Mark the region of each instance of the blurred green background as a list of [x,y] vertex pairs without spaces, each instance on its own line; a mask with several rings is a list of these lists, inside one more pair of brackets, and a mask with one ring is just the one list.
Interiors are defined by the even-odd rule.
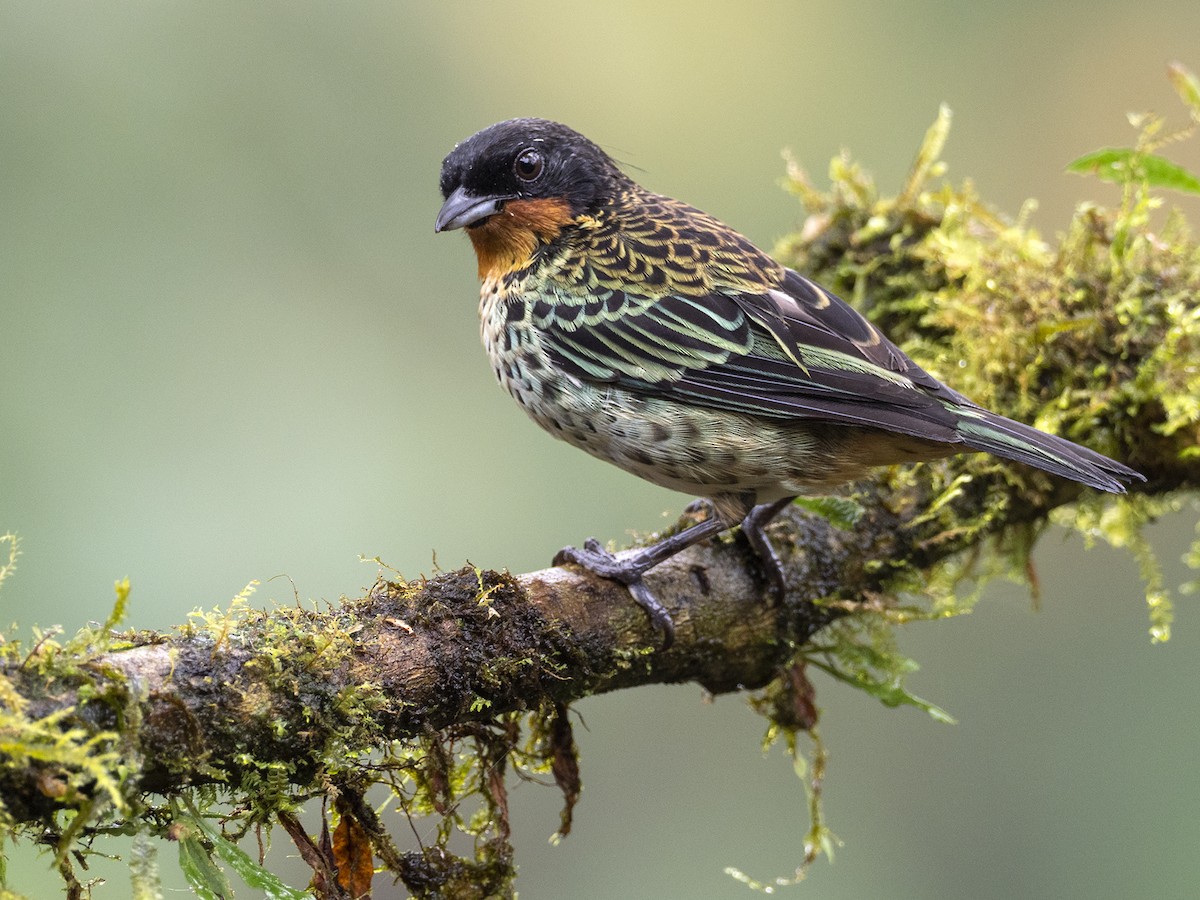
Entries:
[[[974,178],[983,196],[1014,214],[1029,196],[1041,201],[1034,220],[1051,238],[1081,199],[1117,200],[1114,188],[1062,171],[1080,153],[1133,140],[1123,114],[1150,108],[1183,120],[1164,68],[1175,57],[1200,68],[1200,6],[1195,1],[1126,3],[691,3],[3,3],[0,23],[0,529],[21,533],[25,555],[0,596],[0,620],[74,627],[107,615],[115,578],[133,579],[131,626],[169,627],[197,606],[223,605],[252,578],[265,581],[256,601],[353,596],[376,575],[357,555],[379,556],[411,577],[464,563],[522,571],[545,566],[561,544],[660,526],[687,502],[548,439],[495,386],[477,339],[475,261],[462,235],[434,236],[439,162],[456,141],[501,118],[533,114],[563,120],[603,144],[646,185],[705,207],[767,247],[799,223],[802,211],[779,187],[782,147],[791,147],[820,182],[829,158],[845,146],[894,190],[942,100],[954,109],[949,176]],[[1181,600],[1174,640],[1151,647],[1134,563],[1123,554],[1049,534],[1036,553],[1045,599],[1036,614],[1021,587],[996,584],[974,616],[906,631],[902,646],[925,666],[911,686],[961,719],[946,728],[911,710],[889,711],[827,680],[818,683],[832,765],[826,783],[829,823],[846,845],[791,895],[827,898],[1196,897],[1200,891],[1200,718],[1196,699],[1200,628],[1193,601]],[[736,696],[708,705],[695,685],[593,698],[579,705],[584,791],[572,836],[551,848],[559,800],[555,790],[516,785],[512,798],[522,897],[745,897],[724,866],[767,878],[793,871],[807,824],[803,791],[782,754],[760,755],[762,724]],[[1192,576],[1178,563],[1197,517],[1194,506],[1152,529],[1172,584]],[[57,892],[47,856],[13,850],[10,883],[35,898]],[[101,898],[128,895],[121,866],[114,865]],[[1172,151],[1177,161],[1200,168],[1197,141]]]

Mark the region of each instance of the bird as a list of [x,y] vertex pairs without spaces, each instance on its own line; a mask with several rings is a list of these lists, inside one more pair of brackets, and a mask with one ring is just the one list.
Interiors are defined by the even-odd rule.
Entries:
[[436,233],[464,229],[479,267],[481,339],[497,380],[534,421],[553,436],[655,484],[701,498],[706,518],[649,546],[615,555],[593,539],[558,552],[555,565],[573,564],[625,585],[670,647],[675,623],[642,580],[645,572],[681,551],[740,524],[776,596],[785,592],[784,569],[764,530],[771,520],[798,496],[827,493],[880,467],[981,451],[1118,495],[1141,474],[1096,452],[986,410],[927,373],[860,313],[823,286],[780,263],[728,225],[689,204],[652,192],[631,179],[600,146],[564,124],[538,118],[516,118],[493,124],[457,144],[442,162]]

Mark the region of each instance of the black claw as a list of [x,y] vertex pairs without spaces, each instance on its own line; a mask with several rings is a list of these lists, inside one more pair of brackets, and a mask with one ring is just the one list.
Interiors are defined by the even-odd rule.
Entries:
[[642,579],[642,574],[647,568],[642,558],[635,554],[633,559],[620,560],[601,546],[595,538],[589,538],[582,549],[569,546],[560,550],[553,560],[554,565],[573,563],[599,576],[613,580],[625,585],[634,601],[646,612],[653,626],[663,634],[662,650],[668,649],[673,643],[675,631],[673,620],[665,608],[658,602]]
[[757,557],[761,574],[767,584],[767,592],[770,597],[770,602],[777,603],[782,602],[787,592],[783,563],[766,537],[765,533],[746,532],[747,538],[755,552]]
[[589,538],[581,549],[571,546],[565,547],[555,555],[553,565],[563,565],[569,563],[574,563],[600,576],[628,584],[630,579],[640,578],[640,572],[623,563],[605,549],[593,538]]
[[787,589],[783,564],[767,537],[765,529],[769,522],[794,498],[786,498],[782,500],[757,506],[747,515],[742,524],[743,532],[758,557],[763,575],[768,584],[768,590],[774,602],[780,603],[786,595]]
[[647,614],[655,628],[662,632],[663,638],[661,649],[665,651],[673,645],[675,634],[674,622],[670,614],[655,598],[643,581],[639,579],[627,585],[631,595]]
[[777,555],[772,553],[770,559],[762,559],[763,573],[768,583],[768,588],[773,603],[782,603],[787,593],[786,581],[783,572],[782,564]]
[[674,625],[669,613],[653,596],[642,580],[642,574],[695,543],[719,533],[727,527],[715,513],[708,518],[651,545],[627,553],[620,559],[602,547],[596,539],[588,538],[583,548],[565,547],[554,558],[554,565],[573,563],[600,576],[617,581],[627,586],[633,598],[647,613],[655,627],[662,631],[664,636],[663,650],[670,647],[674,639]]

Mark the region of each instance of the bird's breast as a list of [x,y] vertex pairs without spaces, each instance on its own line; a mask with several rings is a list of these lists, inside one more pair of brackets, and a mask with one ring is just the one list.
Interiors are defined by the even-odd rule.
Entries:
[[481,339],[498,382],[528,413],[546,427],[542,419],[564,401],[560,395],[565,389],[579,386],[576,380],[567,376],[555,367],[545,350],[532,320],[532,308],[536,299],[520,289],[520,284],[508,284],[504,278],[487,278],[482,284],[480,311]]

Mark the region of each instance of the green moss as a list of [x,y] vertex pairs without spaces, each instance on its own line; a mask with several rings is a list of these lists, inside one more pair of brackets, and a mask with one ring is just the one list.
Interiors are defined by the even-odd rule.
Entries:
[[[36,790],[19,792],[0,789],[0,828],[13,837],[24,836],[53,848],[56,867],[68,885],[76,884],[72,862],[90,855],[92,836],[101,831],[124,830],[125,824],[142,811],[142,803],[129,786],[137,763],[123,727],[132,717],[127,692],[116,682],[97,683],[87,666],[106,643],[99,627],[88,627],[63,644],[53,639],[57,631],[43,632],[34,627],[32,646],[26,652],[15,639],[0,642],[5,673],[0,674],[0,757],[5,761],[0,776],[6,786],[21,783]],[[64,708],[54,702],[53,690],[64,682],[75,687],[78,704]],[[117,600],[107,622],[115,623],[123,613],[129,592],[128,582],[117,583]],[[11,551],[8,565],[0,569],[0,584],[11,571],[17,555],[17,541],[9,536]],[[35,807],[13,805],[17,796],[39,798]]]
[[[890,705],[914,705],[947,722],[946,713],[906,691],[903,680],[917,665],[896,651],[894,625],[968,612],[988,582],[1002,576],[1027,584],[1036,600],[1039,588],[1029,554],[1048,521],[1132,552],[1144,580],[1152,641],[1168,640],[1172,618],[1171,593],[1143,530],[1155,518],[1179,508],[1200,477],[1200,252],[1182,215],[1171,212],[1159,231],[1151,230],[1152,212],[1161,204],[1155,190],[1200,182],[1152,153],[1164,144],[1191,136],[1194,125],[1164,138],[1161,119],[1142,116],[1135,148],[1104,159],[1121,161],[1107,173],[1123,186],[1122,204],[1115,211],[1084,204],[1053,247],[1026,223],[1031,202],[1014,222],[983,202],[969,182],[956,186],[939,182],[950,113],[942,108],[897,196],[882,197],[865,169],[843,154],[829,165],[830,189],[818,190],[797,163],[789,158],[787,186],[809,211],[802,229],[778,245],[777,257],[833,288],[866,312],[921,366],[983,405],[1120,458],[1119,447],[1133,450],[1127,460],[1151,478],[1147,492],[1123,497],[1062,495],[1063,487],[1042,474],[980,454],[954,464],[896,468],[882,476],[885,498],[925,497],[921,510],[894,509],[917,551],[901,561],[880,561],[869,574],[882,577],[885,589],[868,597],[825,600],[849,614],[797,653],[798,665],[812,665]],[[752,702],[772,721],[768,737],[784,735],[795,754],[794,688],[786,672]],[[1180,68],[1172,73],[1195,122],[1200,122],[1200,82]],[[927,566],[921,548],[965,549]],[[1200,534],[1186,559],[1200,569]],[[813,828],[821,827],[819,803],[813,800]],[[730,873],[760,890],[767,886],[739,873]],[[1019,497],[1025,515],[1014,515],[1014,497]]]
[[[174,637],[172,678],[191,686],[200,700],[194,710],[176,696],[148,697],[100,660],[106,652],[165,641],[167,636],[115,632],[125,615],[131,589],[122,581],[109,619],[64,641],[56,631],[36,632],[30,647],[0,638],[0,778],[33,780],[41,794],[36,808],[14,809],[0,789],[0,826],[10,835],[53,845],[64,883],[79,890],[72,861],[114,832],[137,835],[138,884],[157,885],[151,839],[177,839],[182,863],[200,883],[224,883],[213,859],[226,860],[250,883],[266,878],[228,841],[279,821],[288,827],[308,799],[323,798],[322,826],[351,817],[384,865],[420,897],[479,897],[512,894],[516,870],[509,834],[507,779],[553,778],[565,799],[559,834],[567,834],[581,782],[568,709],[536,680],[584,651],[528,606],[511,577],[469,567],[424,584],[380,580],[366,597],[325,610],[250,607],[254,582],[223,608],[194,613]],[[801,868],[791,880],[837,843],[822,817],[821,788],[827,756],[817,731],[818,711],[805,671],[816,667],[891,706],[913,705],[944,721],[950,717],[904,687],[916,664],[896,650],[895,625],[965,613],[993,577],[1021,579],[1037,594],[1029,552],[1047,521],[1130,550],[1144,575],[1153,640],[1170,636],[1170,592],[1142,531],[1146,524],[1183,503],[1183,490],[1200,482],[1200,252],[1181,216],[1170,214],[1157,232],[1150,227],[1164,182],[1189,183],[1153,161],[1163,140],[1160,121],[1144,118],[1135,148],[1091,161],[1124,178],[1120,208],[1081,207],[1053,246],[1029,227],[1024,212],[1012,221],[983,202],[971,185],[942,183],[950,113],[942,109],[898,194],[883,197],[862,167],[844,155],[832,161],[828,190],[819,190],[790,162],[788,185],[810,211],[804,228],[779,246],[779,256],[856,302],[923,366],[986,406],[1110,453],[1131,447],[1130,463],[1151,477],[1145,494],[1121,499],[1087,496],[1037,473],[979,454],[963,462],[891,469],[879,479],[905,552],[867,567],[868,595],[824,572],[813,576],[824,603],[842,615],[750,701],[769,719],[766,743],[782,742],[807,790],[812,823]],[[448,709],[416,739],[392,742],[383,723],[426,722],[430,711],[413,709],[368,678],[329,680],[352,672],[363,631],[383,621],[398,632],[459,634],[462,656],[438,681]],[[197,785],[166,799],[140,793],[141,739],[149,732],[177,751],[176,758],[154,757],[172,785],[189,776]],[[436,837],[418,851],[399,851],[376,814],[380,790],[389,805]],[[849,536],[870,505],[839,497],[805,504]],[[200,741],[199,714],[223,717],[233,745],[222,759]],[[0,587],[20,556],[16,537],[0,534]],[[654,649],[610,656],[607,666],[652,666]],[[68,710],[55,707],[54,691],[71,690],[80,701]],[[536,709],[497,715],[530,696]],[[1188,559],[1200,568],[1200,535]],[[733,872],[753,887],[772,886]],[[208,820],[222,810],[220,832]]]
[[[1084,204],[1053,248],[1019,217],[1014,223],[982,202],[969,182],[956,187],[931,181],[945,169],[938,159],[950,120],[944,109],[928,134],[904,188],[894,197],[881,197],[862,168],[842,156],[830,166],[831,189],[819,192],[794,162],[789,165],[789,186],[810,211],[802,232],[779,245],[780,257],[855,299],[918,363],[985,406],[1117,456],[1119,447],[1134,448],[1130,462],[1159,482],[1153,497],[1091,498],[1054,512],[1055,523],[1132,550],[1144,575],[1152,639],[1167,640],[1172,616],[1170,594],[1140,528],[1178,503],[1170,489],[1196,483],[1200,415],[1200,253],[1182,216],[1172,213],[1158,232],[1150,230],[1151,212],[1159,203],[1144,165],[1125,168],[1123,204],[1115,211]],[[932,477],[934,499],[912,524],[936,527],[924,541],[978,545],[978,537],[989,536],[990,550],[941,566],[933,578],[934,609],[966,578],[981,584],[998,573],[1032,580],[1027,558],[1036,529],[1020,526],[997,530],[995,523],[1009,519],[1010,486],[1019,486],[1022,503],[1049,508],[1058,486],[1045,476],[978,453],[943,479],[940,468],[899,470],[888,477],[898,487]],[[1146,154],[1163,143],[1160,119],[1142,118],[1136,153]],[[904,573],[897,573],[897,594],[908,594],[915,587]]]

